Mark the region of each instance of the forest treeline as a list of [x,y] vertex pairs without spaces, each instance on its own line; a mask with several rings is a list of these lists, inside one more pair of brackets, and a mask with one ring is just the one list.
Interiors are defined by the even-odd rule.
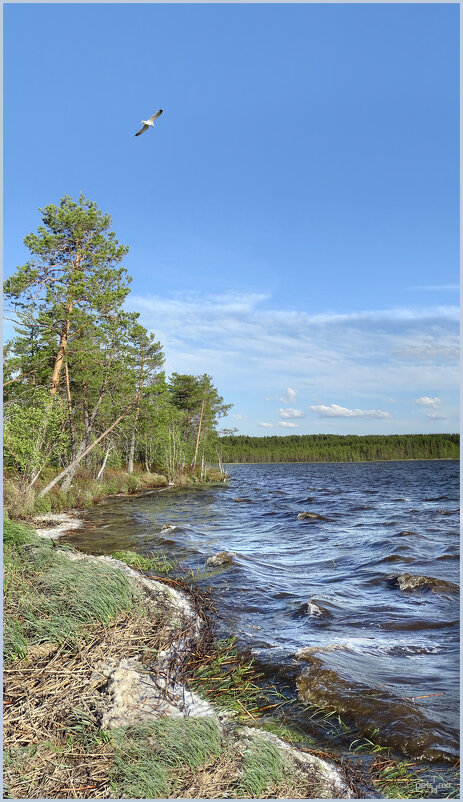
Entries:
[[15,335],[4,347],[4,465],[8,481],[15,486],[16,506],[48,508],[43,500],[53,491],[68,492],[78,472],[85,468],[87,478],[100,481],[105,470],[121,469],[133,475],[134,466],[147,473],[160,472],[170,479],[180,471],[191,472],[204,479],[207,463],[221,463],[217,422],[230,408],[219,394],[210,375],[173,374],[168,378],[163,370],[164,356],[161,343],[139,323],[138,314],[124,310],[131,278],[121,264],[129,249],[117,241],[109,215],[102,213],[94,203],[81,195],[77,202],[68,196],[40,210],[43,223],[23,240],[31,257],[4,282],[5,316],[15,322]]
[[350,435],[319,434],[321,435],[302,435],[251,437],[236,435],[224,436],[220,438],[224,461],[232,463],[301,462],[350,462],[419,459],[459,459],[459,434],[375,435],[362,436]]

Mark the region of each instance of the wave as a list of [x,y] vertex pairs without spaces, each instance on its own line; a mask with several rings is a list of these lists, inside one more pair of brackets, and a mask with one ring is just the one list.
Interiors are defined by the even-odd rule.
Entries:
[[308,653],[304,659],[307,664],[300,673],[296,682],[300,699],[305,702],[327,710],[334,710],[352,720],[361,735],[368,737],[375,731],[375,739],[380,745],[392,747],[409,756],[431,760],[453,759],[458,756],[458,741],[456,732],[445,725],[432,720],[413,701],[402,699],[383,689],[371,687],[351,676],[345,677],[331,668],[326,667],[321,659]]
[[332,613],[325,607],[311,598],[309,602],[304,603],[293,613],[293,617],[297,618],[307,616],[311,618],[328,618],[332,617]]

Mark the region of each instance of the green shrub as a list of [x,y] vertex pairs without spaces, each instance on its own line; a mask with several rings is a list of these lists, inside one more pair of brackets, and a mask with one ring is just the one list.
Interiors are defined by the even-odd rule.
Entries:
[[142,481],[138,476],[134,474],[129,474],[127,481],[127,488],[129,492],[134,492],[139,489],[142,485]]
[[36,498],[34,505],[34,509],[33,510],[34,514],[45,514],[51,512],[52,507],[51,504],[51,500],[49,495],[42,498]]
[[144,485],[148,487],[159,487],[168,485],[168,479],[164,475],[155,473],[144,473],[141,477]]
[[19,479],[9,478],[4,480],[4,507],[12,518],[24,518],[31,514],[35,504],[36,494],[34,488],[22,488],[19,483]]
[[68,499],[68,495],[61,490],[55,486],[48,495],[50,500],[51,510],[55,512],[60,512],[65,510],[69,508]]

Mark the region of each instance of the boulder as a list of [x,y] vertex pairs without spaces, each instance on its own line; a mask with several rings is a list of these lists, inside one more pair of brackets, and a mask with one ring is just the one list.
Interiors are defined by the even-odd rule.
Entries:
[[317,520],[328,521],[332,519],[326,517],[319,514],[307,511],[305,511],[298,514],[297,517],[298,520]]
[[206,565],[214,567],[229,564],[233,564],[234,560],[234,553],[230,552],[222,551],[206,559]]

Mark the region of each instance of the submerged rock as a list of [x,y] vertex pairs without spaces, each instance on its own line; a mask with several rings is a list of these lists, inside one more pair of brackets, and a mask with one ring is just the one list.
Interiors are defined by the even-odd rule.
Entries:
[[414,575],[405,573],[393,578],[393,583],[398,588],[403,591],[413,590],[419,588],[430,589],[435,592],[442,591],[448,591],[454,593],[459,593],[459,586],[454,583],[442,579],[421,575]]
[[243,497],[237,497],[233,500],[237,503],[253,503],[251,499]]
[[335,654],[323,654],[318,657],[305,650],[304,667],[296,681],[299,697],[302,701],[321,708],[349,716],[362,736],[369,737],[375,731],[375,741],[379,744],[397,749],[406,755],[426,759],[454,759],[458,753],[458,742],[455,732],[444,723],[432,722],[413,700],[396,696],[382,687],[369,686],[353,672],[346,672],[345,666],[341,671]]
[[327,646],[316,646],[302,647],[296,651],[294,656],[296,660],[306,660],[312,657],[314,654],[346,649],[346,645],[342,643],[334,643]]
[[234,563],[234,558],[235,554],[231,552],[222,551],[206,559],[206,565],[215,567],[216,566],[226,565]]
[[333,520],[329,518],[316,513],[305,511],[298,514],[297,517],[298,520],[317,520],[328,521]]

